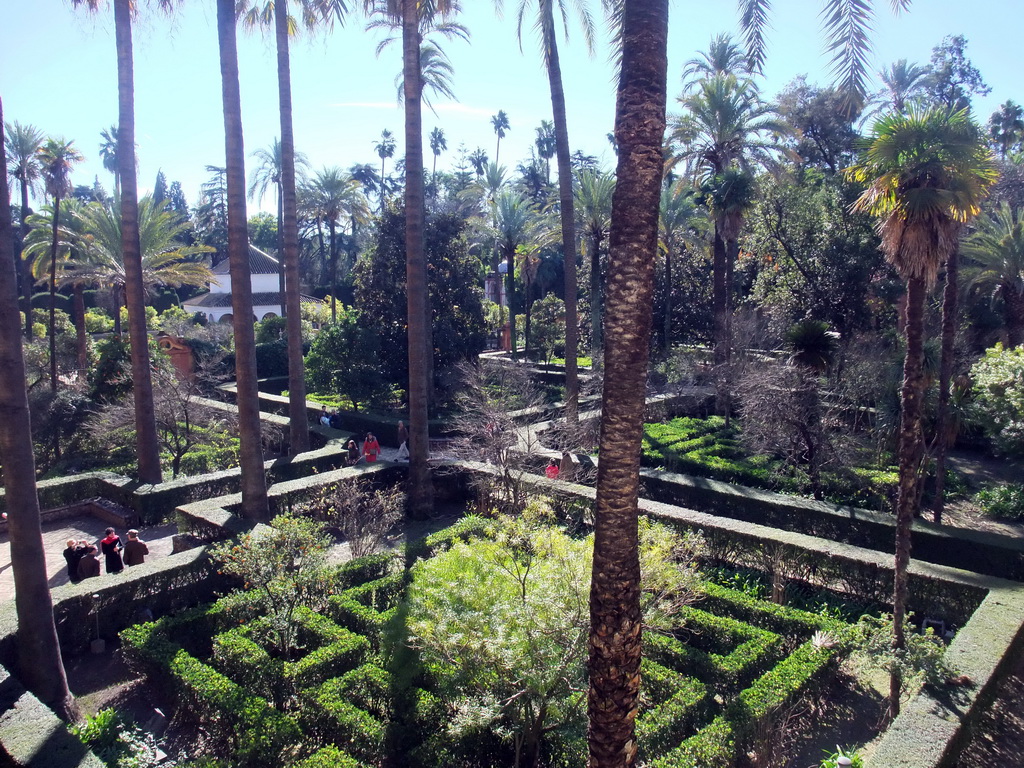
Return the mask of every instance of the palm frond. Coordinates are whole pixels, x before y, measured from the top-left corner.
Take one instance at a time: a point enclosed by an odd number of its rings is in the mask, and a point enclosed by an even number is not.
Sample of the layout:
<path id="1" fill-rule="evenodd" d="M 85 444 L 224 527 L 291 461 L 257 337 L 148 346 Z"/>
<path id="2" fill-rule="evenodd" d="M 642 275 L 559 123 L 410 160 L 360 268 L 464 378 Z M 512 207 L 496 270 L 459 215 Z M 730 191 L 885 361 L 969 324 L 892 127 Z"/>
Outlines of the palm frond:
<path id="1" fill-rule="evenodd" d="M 740 0 L 740 26 L 743 31 L 749 70 L 754 74 L 763 74 L 763 67 L 766 56 L 766 32 L 769 27 L 769 17 L 771 9 L 771 0 Z"/>
<path id="2" fill-rule="evenodd" d="M 826 36 L 826 50 L 833 54 L 830 64 L 840 87 L 846 97 L 849 111 L 853 113 L 862 108 L 866 100 L 870 51 L 870 37 L 874 17 L 871 0 L 828 0 L 821 14 L 822 26 Z"/>

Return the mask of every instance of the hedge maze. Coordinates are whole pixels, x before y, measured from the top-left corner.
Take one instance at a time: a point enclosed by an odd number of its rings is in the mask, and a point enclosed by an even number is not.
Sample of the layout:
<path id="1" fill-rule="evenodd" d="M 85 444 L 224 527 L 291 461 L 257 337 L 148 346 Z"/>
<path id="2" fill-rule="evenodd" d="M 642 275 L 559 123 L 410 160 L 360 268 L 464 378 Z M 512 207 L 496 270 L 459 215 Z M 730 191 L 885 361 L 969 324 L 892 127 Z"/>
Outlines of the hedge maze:
<path id="1" fill-rule="evenodd" d="M 299 607 L 291 617 L 292 651 L 283 657 L 274 620 L 263 613 L 253 592 L 236 592 L 207 605 L 124 630 L 121 634 L 128 657 L 176 695 L 179 712 L 194 718 L 231 765 L 337 766 L 503 764 L 500 741 L 485 734 L 464 745 L 453 745 L 445 730 L 454 713 L 451 702 L 442 701 L 402 640 L 403 596 L 408 578 L 401 556 L 375 555 L 346 563 L 334 574 L 332 594 L 321 612 Z M 760 601 L 737 591 L 702 581 L 698 602 L 682 610 L 672 634 L 645 634 L 638 736 L 643 762 L 659 768 L 729 768 L 758 728 L 769 724 L 775 713 L 825 680 L 840 654 L 839 646 L 827 640 L 843 629 L 836 620 Z M 480 519 L 470 518 L 406 548 L 404 562 L 433 555 L 457 540 L 470 540 L 483 532 Z M 583 722 L 548 756 L 558 765 L 583 764 Z"/>

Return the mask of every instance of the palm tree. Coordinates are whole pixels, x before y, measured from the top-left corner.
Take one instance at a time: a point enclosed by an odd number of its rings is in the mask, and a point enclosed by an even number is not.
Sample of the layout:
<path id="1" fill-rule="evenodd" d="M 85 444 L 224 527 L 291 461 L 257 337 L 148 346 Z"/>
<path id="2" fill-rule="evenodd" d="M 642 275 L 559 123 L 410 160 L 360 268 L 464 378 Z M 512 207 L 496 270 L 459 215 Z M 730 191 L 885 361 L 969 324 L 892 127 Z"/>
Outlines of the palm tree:
<path id="1" fill-rule="evenodd" d="M 381 140 L 373 142 L 376 152 L 381 160 L 381 170 L 380 177 L 381 181 L 380 194 L 380 210 L 383 211 L 384 199 L 387 182 L 387 178 L 385 172 L 385 163 L 387 159 L 393 157 L 396 147 L 396 143 L 393 135 L 390 130 L 384 129 L 381 133 Z"/>
<path id="2" fill-rule="evenodd" d="M 366 223 L 369 217 L 369 210 L 359 182 L 336 166 L 320 170 L 304 188 L 303 195 L 305 204 L 317 219 L 327 224 L 329 235 L 327 262 L 330 277 L 332 322 L 336 317 L 336 300 L 341 236 L 338 231 L 343 220 L 349 219 L 352 224 L 354 238 L 356 225 Z"/>
<path id="3" fill-rule="evenodd" d="M 878 216 L 882 251 L 907 282 L 906 349 L 902 390 L 899 443 L 899 484 L 896 515 L 896 549 L 893 606 L 894 633 L 893 648 L 899 651 L 905 647 L 904 625 L 908 583 L 907 572 L 910 556 L 910 529 L 917 497 L 918 472 L 923 453 L 921 426 L 921 402 L 924 391 L 923 360 L 923 309 L 927 288 L 935 279 L 938 269 L 955 252 L 962 227 L 980 211 L 980 203 L 997 176 L 994 162 L 968 112 L 934 109 L 923 111 L 911 107 L 906 115 L 893 114 L 877 122 L 859 162 L 847 172 L 851 179 L 869 184 L 854 208 Z M 898 715 L 902 680 L 897 670 L 890 677 L 889 715 Z"/>
<path id="4" fill-rule="evenodd" d="M 195 260 L 196 255 L 212 252 L 213 248 L 202 245 L 188 245 L 179 240 L 189 229 L 189 223 L 178 218 L 164 203 L 156 203 L 150 195 L 139 201 L 139 234 L 142 282 L 145 296 L 151 296 L 156 287 L 205 286 L 215 278 L 206 264 Z M 79 209 L 75 214 L 77 234 L 73 232 L 70 243 L 77 253 L 66 263 L 61 282 L 68 285 L 94 285 L 112 289 L 119 307 L 121 296 L 126 294 L 128 279 L 123 249 L 122 220 L 117 214 L 117 200 L 112 205 L 90 204 Z"/>
<path id="5" fill-rule="evenodd" d="M 969 269 L 968 277 L 971 287 L 988 291 L 994 297 L 998 296 L 1002 300 L 1008 347 L 1017 347 L 1024 341 L 1024 219 L 1019 211 L 1004 203 L 999 208 L 977 221 L 975 231 L 964 241 L 962 252 L 975 264 Z"/>
<path id="6" fill-rule="evenodd" d="M 721 74 L 734 74 L 746 76 L 750 74 L 750 63 L 742 48 L 734 42 L 731 36 L 726 33 L 721 33 L 710 41 L 707 51 L 699 52 L 698 56 L 689 60 L 684 64 L 683 73 L 684 83 L 692 84 L 701 80 Z"/>
<path id="7" fill-rule="evenodd" d="M 54 210 L 51 206 L 44 206 L 39 213 L 29 217 L 30 231 L 23 241 L 23 254 L 29 265 L 29 273 L 32 281 L 38 283 L 46 280 L 50 270 L 51 244 Z M 86 204 L 75 198 L 69 198 L 63 201 L 61 221 L 58 230 L 59 247 L 57 272 L 63 275 L 73 251 L 78 245 L 82 232 L 79 214 Z M 84 316 L 84 296 L 81 286 L 75 286 L 73 319 L 76 331 L 78 354 L 78 366 L 83 375 L 88 365 L 87 352 L 87 338 Z"/>
<path id="8" fill-rule="evenodd" d="M 236 364 L 237 400 L 239 414 L 240 460 L 242 472 L 242 514 L 253 520 L 266 522 L 270 516 L 262 448 L 257 384 L 250 271 L 248 265 L 248 245 L 245 193 L 244 152 L 240 102 L 234 0 L 217 0 L 218 33 L 225 131 L 229 265 L 232 287 L 232 306 Z"/>
<path id="9" fill-rule="evenodd" d="M 598 171 L 585 170 L 578 175 L 575 194 L 580 230 L 589 255 L 591 330 L 591 356 L 593 361 L 598 360 L 601 344 L 601 314 L 602 300 L 601 295 L 602 277 L 600 253 L 610 225 L 611 207 L 615 181 L 611 174 Z"/>
<path id="10" fill-rule="evenodd" d="M 19 678 L 29 690 L 66 721 L 77 720 L 77 708 L 68 687 L 54 620 L 41 528 L 22 342 L 20 318 L 17 307 L 17 276 L 7 174 L 8 159 L 5 146 L 0 146 L 0 411 L 5 415 L 0 421 L 0 453 L 4 462 L 3 480 L 7 502 L 11 563 L 15 586 Z M 3 107 L 0 101 L 0 124 L 3 124 Z"/>
<path id="11" fill-rule="evenodd" d="M 126 303 L 128 310 L 132 376 L 136 423 L 136 440 L 139 480 L 146 483 L 159 483 L 162 478 L 154 408 L 148 338 L 145 314 L 145 297 L 142 282 L 138 224 L 138 200 L 136 174 L 132 16 L 136 9 L 134 0 L 113 0 L 118 74 L 118 120 L 116 152 L 120 194 L 124 263 L 126 272 Z M 74 6 L 85 4 L 92 12 L 98 9 L 100 0 L 72 0 Z M 158 0 L 162 7 L 169 8 L 174 0 Z"/>
<path id="12" fill-rule="evenodd" d="M 120 198 L 120 179 L 118 167 L 117 148 L 117 143 L 118 129 L 116 125 L 112 125 L 107 129 L 103 129 L 100 134 L 102 141 L 99 146 L 99 153 L 104 169 L 112 173 L 114 180 L 114 196 Z"/>
<path id="13" fill-rule="evenodd" d="M 989 125 L 989 136 L 999 149 L 1000 155 L 1004 160 L 1014 146 L 1019 146 L 1024 138 L 1024 108 L 1008 99 L 990 118 Z"/>
<path id="14" fill-rule="evenodd" d="M 40 170 L 38 160 L 38 151 L 44 140 L 44 133 L 31 125 L 22 125 L 16 121 L 5 125 L 5 146 L 10 176 L 19 181 L 21 194 L 20 225 L 20 232 L 22 243 L 28 234 L 29 192 L 37 188 L 40 178 Z M 32 336 L 31 305 L 33 286 L 29 260 L 20 257 L 23 295 L 22 307 L 25 313 L 25 338 L 31 340 Z"/>
<path id="15" fill-rule="evenodd" d="M 491 123 L 496 136 L 496 149 L 494 162 L 497 166 L 500 152 L 500 142 L 506 135 L 508 130 L 510 130 L 510 125 L 507 113 L 503 110 L 499 110 L 498 113 L 491 117 Z"/>
<path id="16" fill-rule="evenodd" d="M 59 242 L 58 232 L 62 199 L 71 191 L 70 174 L 72 167 L 85 158 L 72 146 L 74 142 L 50 138 L 39 148 L 38 155 L 41 174 L 44 180 L 47 192 L 52 198 L 52 209 L 49 290 L 50 294 L 49 309 L 49 336 L 50 376 L 51 390 L 56 392 L 58 385 L 55 324 L 56 302 L 56 273 Z"/>
<path id="17" fill-rule="evenodd" d="M 662 189 L 659 220 L 659 248 L 665 255 L 664 289 L 665 293 L 664 338 L 664 352 L 667 358 L 671 349 L 672 297 L 672 261 L 679 246 L 683 243 L 687 229 L 696 212 L 693 190 L 680 182 L 671 187 Z"/>
<path id="18" fill-rule="evenodd" d="M 777 147 L 771 136 L 786 131 L 784 124 L 775 118 L 772 109 L 761 101 L 751 81 L 726 73 L 719 73 L 697 83 L 692 93 L 679 101 L 687 110 L 674 126 L 673 137 L 683 144 L 682 155 L 697 178 L 701 179 L 714 205 L 715 225 L 713 258 L 715 337 L 715 360 L 718 365 L 726 365 L 730 358 L 729 307 L 731 262 L 738 250 L 738 238 L 746 205 L 750 202 L 749 194 L 745 199 L 738 193 L 749 190 L 746 171 L 755 159 L 764 159 Z"/>
<path id="19" fill-rule="evenodd" d="M 566 418 L 573 425 L 577 420 L 579 387 L 577 369 L 578 340 L 577 315 L 576 241 L 571 158 L 556 29 L 556 15 L 564 21 L 568 14 L 565 0 L 521 0 L 517 12 L 517 35 L 521 43 L 523 22 L 531 4 L 536 12 L 535 28 L 539 31 L 541 52 L 548 76 L 555 132 L 557 165 L 559 178 L 559 210 L 561 221 L 565 292 L 566 322 L 565 340 Z M 594 52 L 594 23 L 585 3 L 579 2 L 575 6 L 588 52 Z M 499 14 L 503 4 L 502 0 L 495 0 Z"/>
<path id="20" fill-rule="evenodd" d="M 635 716 L 638 706 L 641 649 L 640 574 L 638 550 L 638 521 L 639 466 L 652 313 L 654 262 L 657 247 L 659 195 L 662 177 L 666 95 L 668 0 L 625 1 L 621 7 L 619 38 L 622 50 L 614 134 L 619 148 L 612 212 L 606 296 L 605 373 L 602 402 L 594 548 L 590 603 L 588 730 L 589 764 L 590 768 L 630 768 L 636 764 Z"/>
<path id="21" fill-rule="evenodd" d="M 550 184 L 550 159 L 555 155 L 556 149 L 556 145 L 554 127 L 551 121 L 546 120 L 542 120 L 540 125 L 535 129 L 536 133 L 535 144 L 539 157 L 545 162 L 545 181 Z"/>
<path id="22" fill-rule="evenodd" d="M 289 411 L 289 450 L 293 455 L 310 449 L 302 343 L 296 179 L 297 158 L 294 146 L 290 68 L 289 33 L 294 33 L 295 21 L 288 16 L 288 0 L 270 0 L 262 6 L 262 13 L 258 3 L 241 0 L 235 8 L 246 28 L 267 27 L 273 17 L 277 58 L 277 73 L 281 135 L 278 170 L 278 204 L 280 255 L 283 266 L 280 275 L 288 345 Z M 333 14 L 342 19 L 345 9 L 344 2 L 298 0 L 306 27 L 313 27 L 320 18 L 330 25 Z"/>
<path id="23" fill-rule="evenodd" d="M 269 187 L 273 186 L 276 192 L 277 204 L 278 248 L 279 255 L 283 255 L 284 251 L 282 242 L 284 225 L 283 220 L 282 172 L 283 162 L 282 143 L 275 138 L 269 148 L 259 148 L 253 151 L 250 156 L 257 163 L 251 172 L 247 192 L 249 199 L 261 203 Z M 300 186 L 304 178 L 304 172 L 310 169 L 308 158 L 302 153 L 295 152 L 294 157 L 294 165 L 297 182 Z M 279 276 L 280 294 L 285 297 L 285 270 L 282 269 Z M 282 301 L 283 315 L 287 315 L 287 303 Z"/>
<path id="24" fill-rule="evenodd" d="M 492 209 L 496 254 L 507 265 L 506 280 L 506 291 L 509 310 L 510 339 L 513 358 L 516 352 L 514 308 L 515 284 L 515 267 L 518 259 L 524 267 L 532 266 L 536 251 L 550 243 L 551 226 L 534 202 L 517 191 L 505 188 L 495 194 Z M 527 312 L 529 308 L 529 297 L 528 292 L 525 300 Z M 523 270 L 519 270 L 527 282 L 527 273 Z M 528 356 L 529 338 L 526 338 L 526 352 Z"/>
<path id="25" fill-rule="evenodd" d="M 433 162 L 432 175 L 435 188 L 435 197 L 436 195 L 436 169 L 437 159 L 447 148 L 447 142 L 443 130 L 436 126 L 431 132 L 429 138 L 429 142 L 433 156 Z"/>
<path id="26" fill-rule="evenodd" d="M 468 156 L 468 161 L 472 164 L 476 176 L 479 177 L 483 175 L 488 164 L 488 160 L 486 152 L 482 148 L 478 147 Z"/>

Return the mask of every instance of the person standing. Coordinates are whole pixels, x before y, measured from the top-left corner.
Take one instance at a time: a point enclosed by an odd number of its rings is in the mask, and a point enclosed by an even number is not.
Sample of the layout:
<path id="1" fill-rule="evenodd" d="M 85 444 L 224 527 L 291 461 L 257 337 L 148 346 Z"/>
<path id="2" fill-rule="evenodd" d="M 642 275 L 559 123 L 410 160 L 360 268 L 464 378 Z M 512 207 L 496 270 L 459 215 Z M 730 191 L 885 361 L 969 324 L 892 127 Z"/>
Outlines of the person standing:
<path id="1" fill-rule="evenodd" d="M 88 545 L 78 565 L 78 581 L 88 578 L 100 576 L 100 566 L 97 548 L 92 545 Z"/>
<path id="2" fill-rule="evenodd" d="M 63 555 L 67 563 L 68 576 L 71 583 L 78 583 L 79 579 L 78 572 L 78 567 L 81 560 L 85 553 L 84 549 L 79 549 L 78 544 L 75 539 L 70 539 L 66 541 L 67 548 L 63 551 Z"/>
<path id="3" fill-rule="evenodd" d="M 128 540 L 124 545 L 123 556 L 123 561 L 126 566 L 131 566 L 143 564 L 145 556 L 149 554 L 148 545 L 142 540 L 138 539 L 139 533 L 136 529 L 132 529 L 127 532 Z"/>
<path id="4" fill-rule="evenodd" d="M 363 445 L 363 453 L 368 463 L 376 462 L 379 456 L 381 451 L 379 443 L 372 432 L 368 432 Z"/>
<path id="5" fill-rule="evenodd" d="M 408 439 L 408 431 L 403 421 L 399 421 L 398 423 L 397 430 L 398 446 L 400 449 L 402 445 L 407 443 Z"/>
<path id="6" fill-rule="evenodd" d="M 107 574 L 122 572 L 124 567 L 121 555 L 123 549 L 123 545 L 120 538 L 116 534 L 113 528 L 107 528 L 105 532 L 105 536 L 100 543 L 102 552 L 105 559 L 105 567 Z"/>

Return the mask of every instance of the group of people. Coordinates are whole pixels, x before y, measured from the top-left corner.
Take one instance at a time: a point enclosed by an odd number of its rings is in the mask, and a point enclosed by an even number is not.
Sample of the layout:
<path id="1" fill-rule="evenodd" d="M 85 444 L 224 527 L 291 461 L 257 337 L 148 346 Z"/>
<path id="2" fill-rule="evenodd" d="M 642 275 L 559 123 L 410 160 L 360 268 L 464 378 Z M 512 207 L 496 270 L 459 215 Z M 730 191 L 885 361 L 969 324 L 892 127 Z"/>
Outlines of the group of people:
<path id="1" fill-rule="evenodd" d="M 560 478 L 566 481 L 571 481 L 575 475 L 575 470 L 578 463 L 576 459 L 568 452 L 563 452 L 561 459 L 551 458 L 545 470 L 545 474 L 547 478 L 552 480 Z"/>
<path id="2" fill-rule="evenodd" d="M 106 573 L 119 573 L 127 566 L 141 565 L 149 553 L 149 549 L 146 543 L 140 539 L 138 530 L 130 529 L 127 533 L 127 541 L 123 542 L 112 527 L 105 529 L 105 537 L 98 542 L 98 546 L 89 543 L 85 540 L 68 539 L 63 555 L 67 563 L 68 575 L 71 582 L 76 583 L 88 578 L 100 575 L 100 554 L 104 557 Z"/>
<path id="3" fill-rule="evenodd" d="M 322 406 L 319 421 L 321 425 L 337 429 L 341 429 L 341 417 L 337 410 L 328 411 L 326 406 Z"/>
<path id="4" fill-rule="evenodd" d="M 360 448 L 355 438 L 349 440 L 346 446 L 346 466 L 352 466 L 363 460 L 369 463 L 377 462 L 382 453 L 380 443 L 372 432 L 367 432 Z M 408 436 L 408 431 L 403 421 L 399 421 L 397 427 L 398 442 L 399 446 L 396 457 L 397 461 L 409 461 Z"/>

